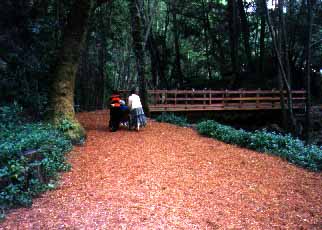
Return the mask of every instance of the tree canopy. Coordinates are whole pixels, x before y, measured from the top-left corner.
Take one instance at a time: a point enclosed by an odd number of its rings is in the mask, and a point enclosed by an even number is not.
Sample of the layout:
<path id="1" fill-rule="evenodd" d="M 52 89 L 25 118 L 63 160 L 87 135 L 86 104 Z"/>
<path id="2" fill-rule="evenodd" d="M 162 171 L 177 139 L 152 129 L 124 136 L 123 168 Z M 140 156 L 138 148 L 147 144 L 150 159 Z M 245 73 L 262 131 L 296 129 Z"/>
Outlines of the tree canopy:
<path id="1" fill-rule="evenodd" d="M 60 106 L 69 94 L 68 105 L 72 114 L 74 104 L 78 105 L 84 110 L 92 110 L 106 107 L 107 97 L 112 89 L 129 89 L 135 87 L 139 88 L 143 101 L 147 101 L 145 94 L 147 89 L 202 89 L 206 88 L 219 89 L 257 88 L 298 89 L 307 85 L 311 86 L 310 95 L 314 103 L 321 100 L 321 77 L 320 72 L 322 60 L 321 23 L 322 6 L 320 1 L 279 0 L 275 2 L 260 0 L 243 1 L 239 0 L 203 0 L 193 1 L 155 0 L 72 1 L 60 0 L 3 0 L 0 4 L 0 103 L 19 102 L 40 118 L 44 117 L 46 110 L 54 110 L 58 113 L 64 113 L 66 106 Z M 57 95 L 61 95 L 61 100 L 57 100 Z"/>

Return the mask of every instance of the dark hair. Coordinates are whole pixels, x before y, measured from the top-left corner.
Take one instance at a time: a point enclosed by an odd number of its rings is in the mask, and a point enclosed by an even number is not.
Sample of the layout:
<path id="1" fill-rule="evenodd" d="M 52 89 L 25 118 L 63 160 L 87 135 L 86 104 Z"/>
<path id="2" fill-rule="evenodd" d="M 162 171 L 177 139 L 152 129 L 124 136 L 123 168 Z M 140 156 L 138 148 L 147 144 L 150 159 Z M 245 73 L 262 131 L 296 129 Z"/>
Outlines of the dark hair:
<path id="1" fill-rule="evenodd" d="M 132 94 L 136 94 L 136 89 L 131 89 L 130 93 Z"/>
<path id="2" fill-rule="evenodd" d="M 112 94 L 119 94 L 119 91 L 115 89 L 113 89 L 112 92 Z"/>

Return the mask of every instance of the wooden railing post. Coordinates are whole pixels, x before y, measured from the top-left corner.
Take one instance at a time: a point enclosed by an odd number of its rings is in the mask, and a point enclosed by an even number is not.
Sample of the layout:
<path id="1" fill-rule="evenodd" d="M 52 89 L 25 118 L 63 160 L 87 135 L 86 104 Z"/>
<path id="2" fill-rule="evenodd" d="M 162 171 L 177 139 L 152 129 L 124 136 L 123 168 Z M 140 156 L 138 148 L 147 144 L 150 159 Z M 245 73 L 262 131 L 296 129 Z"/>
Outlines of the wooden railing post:
<path id="1" fill-rule="evenodd" d="M 260 89 L 257 89 L 256 96 L 256 108 L 259 108 L 259 99 L 260 93 Z"/>
<path id="2" fill-rule="evenodd" d="M 239 108 L 242 108 L 243 104 L 242 98 L 243 96 L 243 89 L 240 89 L 241 92 L 239 94 L 239 99 L 240 97 L 239 104 Z"/>
<path id="3" fill-rule="evenodd" d="M 228 92 L 227 88 L 224 92 L 223 97 L 223 108 L 225 108 L 227 103 L 226 100 L 227 95 L 228 97 Z"/>
<path id="4" fill-rule="evenodd" d="M 272 89 L 272 97 L 271 95 L 272 99 L 272 108 L 275 108 L 275 99 L 274 101 L 275 97 L 275 91 L 276 90 Z"/>

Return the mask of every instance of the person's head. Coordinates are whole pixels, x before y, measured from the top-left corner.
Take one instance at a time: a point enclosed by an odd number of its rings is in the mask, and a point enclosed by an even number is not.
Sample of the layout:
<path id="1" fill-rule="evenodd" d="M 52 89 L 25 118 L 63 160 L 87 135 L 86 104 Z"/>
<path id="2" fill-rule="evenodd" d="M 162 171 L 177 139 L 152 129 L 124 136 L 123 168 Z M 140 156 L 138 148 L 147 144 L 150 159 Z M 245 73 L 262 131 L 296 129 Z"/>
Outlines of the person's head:
<path id="1" fill-rule="evenodd" d="M 136 94 L 136 89 L 132 88 L 134 89 L 131 89 L 130 93 L 132 94 Z"/>
<path id="2" fill-rule="evenodd" d="M 119 94 L 118 90 L 114 89 L 112 90 L 112 94 L 116 95 L 114 94 Z"/>

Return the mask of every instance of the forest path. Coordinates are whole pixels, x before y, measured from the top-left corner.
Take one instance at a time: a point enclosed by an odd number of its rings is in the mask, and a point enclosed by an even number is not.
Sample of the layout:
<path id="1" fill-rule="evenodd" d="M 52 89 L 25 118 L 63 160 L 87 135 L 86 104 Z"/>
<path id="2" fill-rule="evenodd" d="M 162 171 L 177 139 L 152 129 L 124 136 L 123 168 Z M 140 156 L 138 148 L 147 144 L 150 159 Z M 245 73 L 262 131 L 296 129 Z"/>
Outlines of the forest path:
<path id="1" fill-rule="evenodd" d="M 68 155 L 73 170 L 63 174 L 58 189 L 45 193 L 35 200 L 32 208 L 23 208 L 12 211 L 0 225 L 0 229 L 301 229 L 322 229 L 322 174 L 312 172 L 293 166 L 277 157 L 271 156 L 240 148 L 198 135 L 196 131 L 168 124 L 149 121 L 148 126 L 139 132 L 123 129 L 117 132 L 112 133 L 107 130 L 107 111 L 78 114 L 79 118 L 88 131 L 88 139 L 84 146 L 77 147 Z"/>

